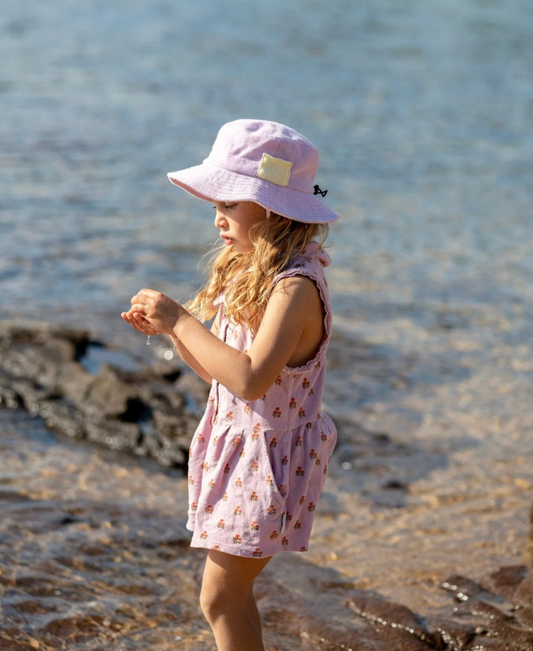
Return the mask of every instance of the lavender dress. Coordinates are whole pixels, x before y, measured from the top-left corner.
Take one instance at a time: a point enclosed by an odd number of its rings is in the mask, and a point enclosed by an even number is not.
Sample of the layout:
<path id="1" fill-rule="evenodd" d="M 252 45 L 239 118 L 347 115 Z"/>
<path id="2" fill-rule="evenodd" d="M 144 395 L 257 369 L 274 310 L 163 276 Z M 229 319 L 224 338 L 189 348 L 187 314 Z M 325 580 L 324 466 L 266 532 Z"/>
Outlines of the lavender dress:
<path id="1" fill-rule="evenodd" d="M 191 546 L 219 550 L 230 554 L 255 558 L 268 557 L 281 551 L 307 551 L 316 507 L 327 475 L 328 466 L 337 436 L 333 421 L 320 410 L 325 377 L 325 356 L 331 333 L 331 310 L 324 268 L 330 264 L 330 257 L 317 243 L 310 243 L 303 254 L 293 259 L 286 270 L 276 277 L 274 285 L 282 278 L 304 274 L 316 281 L 325 310 L 325 336 L 318 353 L 310 362 L 300 367 L 285 367 L 269 390 L 258 400 L 246 402 L 214 380 L 212 384 L 206 411 L 192 440 L 189 463 L 189 513 L 187 528 L 193 531 Z M 227 321 L 222 310 L 218 337 L 240 351 L 250 350 L 254 335 L 250 331 Z"/>

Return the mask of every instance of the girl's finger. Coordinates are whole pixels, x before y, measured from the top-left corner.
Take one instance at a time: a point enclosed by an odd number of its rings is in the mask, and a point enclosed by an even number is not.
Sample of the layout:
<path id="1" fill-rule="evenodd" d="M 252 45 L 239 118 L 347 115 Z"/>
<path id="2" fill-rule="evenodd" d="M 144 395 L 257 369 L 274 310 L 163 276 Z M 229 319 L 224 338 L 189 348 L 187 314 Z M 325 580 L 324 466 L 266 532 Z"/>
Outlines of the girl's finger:
<path id="1" fill-rule="evenodd" d="M 129 323 L 133 328 L 142 333 L 145 334 L 144 330 L 137 322 L 133 317 L 134 316 L 130 315 L 126 317 Z"/>
<path id="2" fill-rule="evenodd" d="M 149 322 L 142 314 L 132 309 L 127 313 L 128 318 L 130 319 L 137 318 L 140 322 L 149 323 Z"/>
<path id="3" fill-rule="evenodd" d="M 154 335 L 159 335 L 163 333 L 154 326 L 141 315 L 134 313 L 134 317 L 136 322 L 145 334 Z"/>
<path id="4" fill-rule="evenodd" d="M 133 316 L 141 322 L 147 325 L 151 325 L 149 321 L 147 320 L 145 316 L 144 316 L 138 312 L 134 312 L 133 315 Z"/>
<path id="5" fill-rule="evenodd" d="M 153 336 L 164 334 L 156 328 L 139 312 L 132 307 L 128 312 L 123 312 L 121 315 L 133 328 L 142 333 L 148 335 L 155 335 Z"/>
<path id="6" fill-rule="evenodd" d="M 137 313 L 134 313 L 133 318 L 136 323 L 140 329 L 147 334 L 155 334 L 153 326 L 146 320 L 142 316 Z"/>

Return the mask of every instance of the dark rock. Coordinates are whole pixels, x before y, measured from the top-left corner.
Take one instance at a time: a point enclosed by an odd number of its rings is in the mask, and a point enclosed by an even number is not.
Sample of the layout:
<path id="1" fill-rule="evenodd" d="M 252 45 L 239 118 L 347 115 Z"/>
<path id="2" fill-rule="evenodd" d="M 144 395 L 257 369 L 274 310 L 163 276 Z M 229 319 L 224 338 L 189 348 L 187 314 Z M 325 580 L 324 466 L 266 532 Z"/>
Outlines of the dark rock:
<path id="1" fill-rule="evenodd" d="M 93 343 L 87 331 L 80 329 L 65 328 L 59 325 L 46 322 L 30 322 L 5 320 L 0 322 L 0 346 L 8 347 L 13 343 L 22 343 L 26 344 L 43 343 L 57 336 L 58 338 L 69 341 L 75 346 L 76 350 L 83 354 L 88 344 Z"/>
<path id="2" fill-rule="evenodd" d="M 55 432 L 66 435 L 72 438 L 84 438 L 86 434 L 85 420 L 82 414 L 72 405 L 65 401 L 52 399 L 46 399 L 32 404 L 31 410 L 27 407 L 34 415 L 38 415 L 43 418 L 47 427 Z"/>
<path id="3" fill-rule="evenodd" d="M 466 601 L 483 593 L 484 591 L 481 586 L 466 577 L 459 575 L 453 575 L 449 577 L 441 584 L 443 589 L 453 593 L 456 599 L 461 602 Z"/>
<path id="4" fill-rule="evenodd" d="M 533 633 L 525 630 L 517 626 L 500 626 L 491 632 L 492 639 L 499 640 L 499 644 L 495 644 L 494 647 L 486 647 L 497 651 L 531 651 L 533 648 Z"/>
<path id="5" fill-rule="evenodd" d="M 137 446 L 140 438 L 140 429 L 138 425 L 133 423 L 120 423 L 115 421 L 98 420 L 94 421 L 86 421 L 85 426 L 86 437 L 91 441 L 102 444 L 111 449 L 129 452 L 133 452 Z"/>
<path id="6" fill-rule="evenodd" d="M 23 405 L 23 401 L 22 397 L 18 394 L 16 390 L 9 386 L 9 381 L 7 381 L 5 377 L 0 377 L 0 407 L 4 407 L 8 408 L 15 409 Z"/>
<path id="7" fill-rule="evenodd" d="M 454 609 L 456 616 L 469 618 L 467 625 L 460 628 L 454 627 L 447 623 L 443 626 L 437 625 L 443 634 L 443 639 L 446 643 L 446 649 L 473 649 L 497 651 L 530 651 L 533 647 L 533 589 L 533 580 L 526 567 L 521 565 L 501 568 L 483 579 L 478 584 L 465 577 L 457 575 L 451 577 L 443 584 L 444 588 L 455 595 L 462 604 Z"/>
<path id="8" fill-rule="evenodd" d="M 495 606 L 483 600 L 476 600 L 472 601 L 469 601 L 456 608 L 455 612 L 456 616 L 471 616 L 475 618 L 481 617 L 485 623 L 498 623 L 507 622 L 513 619 L 512 616 L 502 611 Z"/>
<path id="9" fill-rule="evenodd" d="M 76 358 L 76 347 L 72 341 L 65 339 L 54 338 L 45 341 L 42 348 L 43 356 L 47 358 L 52 362 L 56 363 L 61 362 L 67 362 Z"/>
<path id="10" fill-rule="evenodd" d="M 515 612 L 515 616 L 517 621 L 529 630 L 533 630 L 533 607 L 526 607 L 522 608 L 518 608 Z"/>
<path id="11" fill-rule="evenodd" d="M 483 587 L 494 592 L 502 595 L 508 599 L 512 599 L 516 589 L 526 577 L 528 573 L 527 567 L 522 565 L 504 567 L 484 578 L 482 582 Z"/>
<path id="12" fill-rule="evenodd" d="M 58 522 L 58 524 L 62 526 L 80 522 L 81 521 L 80 519 L 70 515 L 64 515 Z"/>
<path id="13" fill-rule="evenodd" d="M 512 599 L 513 603 L 520 606 L 529 607 L 533 607 L 533 576 L 529 575 L 526 579 L 525 578 L 517 588 L 514 593 Z"/>
<path id="14" fill-rule="evenodd" d="M 462 651 L 471 648 L 471 644 L 476 635 L 476 626 L 472 625 L 464 625 L 452 620 L 440 620 L 436 627 L 437 632 L 440 634 L 445 649 L 453 649 L 457 651 Z"/>
<path id="15" fill-rule="evenodd" d="M 405 491 L 409 488 L 408 484 L 398 480 L 389 480 L 382 485 L 382 488 L 386 490 L 400 490 Z"/>
<path id="16" fill-rule="evenodd" d="M 347 605 L 350 610 L 380 627 L 382 635 L 393 637 L 396 643 L 395 648 L 402 648 L 421 649 L 433 649 L 442 648 L 440 638 L 434 633 L 428 631 L 419 617 L 406 607 L 395 603 L 389 602 L 379 597 L 362 595 L 353 597 Z"/>
<path id="17" fill-rule="evenodd" d="M 33 415 L 43 418 L 47 426 L 54 431 L 75 438 L 84 438 L 112 449 L 125 451 L 142 456 L 152 456 L 164 467 L 186 467 L 190 441 L 207 400 L 208 385 L 191 373 L 184 373 L 182 368 L 173 363 L 157 363 L 152 368 L 142 367 L 134 371 L 119 368 L 110 363 L 103 363 L 96 374 L 90 373 L 82 364 L 90 346 L 96 347 L 105 358 L 106 344 L 92 339 L 89 332 L 46 323 L 23 323 L 4 321 L 0 323 L 0 407 L 17 408 L 22 407 Z M 132 367 L 139 366 L 132 359 Z"/>
<path id="18" fill-rule="evenodd" d="M 105 365 L 101 368 L 99 376 L 93 379 L 86 388 L 83 401 L 79 406 L 89 412 L 101 415 L 107 418 L 119 418 L 127 422 L 135 422 L 141 418 L 149 416 L 149 411 L 146 405 L 138 397 L 138 392 L 134 385 L 128 384 L 121 380 L 110 366 Z M 73 394 L 72 399 L 77 401 Z"/>
<path id="19" fill-rule="evenodd" d="M 22 494 L 13 491 L 1 490 L 0 493 L 0 500 L 5 501 L 11 501 L 15 503 L 26 502 L 31 502 L 32 499 Z"/>

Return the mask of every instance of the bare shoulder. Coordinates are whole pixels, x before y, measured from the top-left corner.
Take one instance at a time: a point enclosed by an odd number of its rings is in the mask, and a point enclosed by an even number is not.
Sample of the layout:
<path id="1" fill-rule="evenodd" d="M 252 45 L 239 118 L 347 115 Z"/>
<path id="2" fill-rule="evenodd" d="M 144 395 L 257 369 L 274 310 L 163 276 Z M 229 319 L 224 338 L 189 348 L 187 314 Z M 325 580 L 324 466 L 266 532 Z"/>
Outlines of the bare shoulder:
<path id="1" fill-rule="evenodd" d="M 268 301 L 262 321 L 262 326 L 270 326 L 274 328 L 291 329 L 292 332 L 300 331 L 310 319 L 314 319 L 321 310 L 321 301 L 317 286 L 311 278 L 303 275 L 296 275 L 280 279 L 273 289 Z"/>
<path id="2" fill-rule="evenodd" d="M 283 278 L 275 285 L 271 297 L 283 295 L 287 297 L 301 301 L 312 301 L 319 298 L 319 292 L 315 281 L 307 275 L 300 274 Z"/>
<path id="3" fill-rule="evenodd" d="M 271 298 L 275 303 L 279 300 L 278 313 L 282 311 L 285 328 L 295 334 L 294 346 L 286 365 L 292 367 L 298 367 L 314 358 L 318 351 L 324 336 L 324 308 L 316 282 L 308 276 L 303 274 L 288 277 L 281 279 L 275 289 Z"/>
<path id="4" fill-rule="evenodd" d="M 303 275 L 296 275 L 280 279 L 274 288 L 267 304 L 259 329 L 249 352 L 255 366 L 262 366 L 266 385 L 270 386 L 282 369 L 286 366 L 299 366 L 314 356 L 323 338 L 323 319 L 322 304 L 316 284 L 311 278 Z"/>
<path id="5" fill-rule="evenodd" d="M 286 315 L 287 326 L 290 321 L 304 325 L 304 330 L 307 325 L 316 322 L 321 323 L 323 315 L 323 305 L 316 282 L 308 276 L 303 274 L 282 278 L 275 286 L 269 301 L 267 311 Z"/>

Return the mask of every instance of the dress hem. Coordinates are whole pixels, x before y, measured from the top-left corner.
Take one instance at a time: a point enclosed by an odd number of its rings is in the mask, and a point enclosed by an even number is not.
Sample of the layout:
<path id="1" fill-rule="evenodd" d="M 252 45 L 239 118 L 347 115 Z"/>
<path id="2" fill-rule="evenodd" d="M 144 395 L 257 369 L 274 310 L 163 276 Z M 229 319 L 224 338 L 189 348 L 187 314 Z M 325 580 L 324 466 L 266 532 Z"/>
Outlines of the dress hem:
<path id="1" fill-rule="evenodd" d="M 190 544 L 190 547 L 195 548 L 202 548 L 208 550 L 220 551 L 235 556 L 250 558 L 269 558 L 278 553 L 287 552 L 307 552 L 310 548 L 298 548 L 291 546 L 285 546 L 275 549 L 269 549 L 265 550 L 256 548 L 251 548 L 239 546 L 237 549 L 235 545 L 230 545 L 223 543 L 219 544 L 215 542 L 208 545 L 203 541 L 197 543 L 193 540 Z M 256 554 L 260 551 L 260 555 Z"/>

